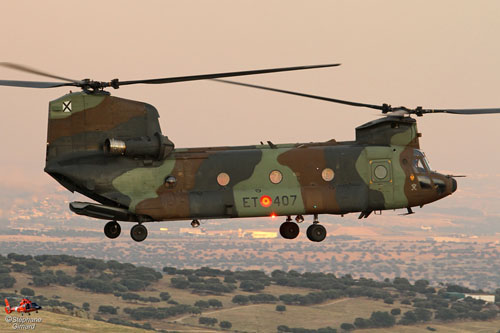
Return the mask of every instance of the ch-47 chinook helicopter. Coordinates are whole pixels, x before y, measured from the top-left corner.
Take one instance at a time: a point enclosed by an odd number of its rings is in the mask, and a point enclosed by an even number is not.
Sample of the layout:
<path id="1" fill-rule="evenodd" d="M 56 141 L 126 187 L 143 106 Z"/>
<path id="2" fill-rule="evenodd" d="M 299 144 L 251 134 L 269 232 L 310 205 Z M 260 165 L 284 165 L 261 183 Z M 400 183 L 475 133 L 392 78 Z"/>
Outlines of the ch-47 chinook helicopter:
<path id="1" fill-rule="evenodd" d="M 10 63 L 0 63 L 6 67 L 58 79 L 65 82 L 14 81 L 0 80 L 0 85 L 32 88 L 81 87 L 82 91 L 65 95 L 49 103 L 47 146 L 45 171 L 71 192 L 76 191 L 100 203 L 70 202 L 70 209 L 77 214 L 111 221 L 104 226 L 106 237 L 115 238 L 121 234 L 121 228 L 117 221 L 136 222 L 130 233 L 134 241 L 142 241 L 148 236 L 144 222 L 180 220 L 192 220 L 191 226 L 198 227 L 201 219 L 274 216 L 287 216 L 280 228 L 280 234 L 287 239 L 295 239 L 299 233 L 299 223 L 304 221 L 304 215 L 313 215 L 313 222 L 307 229 L 307 236 L 311 241 L 320 242 L 326 237 L 326 229 L 319 223 L 318 214 L 343 214 L 358 212 L 360 218 L 367 218 L 372 212 L 391 209 L 407 209 L 407 215 L 413 213 L 412 207 L 424 205 L 452 194 L 457 189 L 457 182 L 452 176 L 441 174 L 431 170 L 420 147 L 416 121 L 411 115 L 421 116 L 430 113 L 477 114 L 500 113 L 500 109 L 432 109 L 397 107 L 359 103 L 219 79 L 227 77 L 337 66 L 338 64 L 281 68 L 144 80 L 103 82 L 88 80 L 73 80 Z M 343 104 L 380 110 L 386 116 L 357 127 L 355 141 L 339 142 L 332 140 L 326 142 L 287 144 L 265 144 L 249 146 L 193 148 L 174 149 L 174 144 L 160 130 L 157 110 L 149 104 L 111 96 L 104 88 L 135 84 L 160 84 L 205 79 L 215 79 L 222 82 L 323 100 Z"/>

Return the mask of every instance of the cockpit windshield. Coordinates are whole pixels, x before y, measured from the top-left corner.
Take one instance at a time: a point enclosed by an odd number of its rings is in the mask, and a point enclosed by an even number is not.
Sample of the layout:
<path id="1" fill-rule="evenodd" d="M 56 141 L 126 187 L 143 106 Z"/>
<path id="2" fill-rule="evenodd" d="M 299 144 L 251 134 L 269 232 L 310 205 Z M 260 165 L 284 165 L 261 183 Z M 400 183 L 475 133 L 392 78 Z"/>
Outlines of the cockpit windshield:
<path id="1" fill-rule="evenodd" d="M 414 156 L 413 165 L 415 172 L 420 173 L 427 173 L 431 171 L 431 169 L 427 161 L 424 153 L 419 150 L 415 149 L 414 152 Z"/>

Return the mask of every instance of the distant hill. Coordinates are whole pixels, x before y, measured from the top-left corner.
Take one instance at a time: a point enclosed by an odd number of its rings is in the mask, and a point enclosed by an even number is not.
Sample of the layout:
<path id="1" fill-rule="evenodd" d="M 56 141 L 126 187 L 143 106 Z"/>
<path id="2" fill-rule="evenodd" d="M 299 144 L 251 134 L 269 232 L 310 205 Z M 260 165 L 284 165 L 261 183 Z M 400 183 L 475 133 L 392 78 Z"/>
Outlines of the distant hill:
<path id="1" fill-rule="evenodd" d="M 233 332 L 265 332 L 326 333 L 341 332 L 343 328 L 383 328 L 383 332 L 408 332 L 428 331 L 427 326 L 434 328 L 454 327 L 458 330 L 474 332 L 480 326 L 484 332 L 496 332 L 500 324 L 497 305 L 469 298 L 460 300 L 448 292 L 462 293 L 475 291 L 458 285 L 432 286 L 425 279 L 412 283 L 403 278 L 381 281 L 322 273 L 303 273 L 275 270 L 270 276 L 259 270 L 237 271 L 213 269 L 206 267 L 195 269 L 180 269 L 165 266 L 161 272 L 148 268 L 112 260 L 107 261 L 63 255 L 26 255 L 10 254 L 0 257 L 0 296 L 15 304 L 23 296 L 28 296 L 45 308 L 36 315 L 43 319 L 37 326 L 46 331 L 65 330 L 111 332 L 156 330 L 166 332 L 213 332 L 223 330 Z M 12 330 L 4 320 L 0 325 L 0 329 Z M 496 299 L 500 300 L 500 288 Z"/>

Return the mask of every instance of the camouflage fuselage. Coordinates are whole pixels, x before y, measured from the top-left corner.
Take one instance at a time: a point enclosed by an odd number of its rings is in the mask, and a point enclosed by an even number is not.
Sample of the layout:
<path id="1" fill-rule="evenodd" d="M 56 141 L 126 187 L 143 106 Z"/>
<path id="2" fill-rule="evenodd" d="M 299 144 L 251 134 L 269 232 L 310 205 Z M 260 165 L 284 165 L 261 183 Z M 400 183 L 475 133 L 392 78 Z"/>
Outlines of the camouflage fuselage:
<path id="1" fill-rule="evenodd" d="M 47 157 L 46 171 L 68 189 L 79 192 L 107 206 L 125 209 L 131 214 L 125 220 L 166 220 L 284 215 L 367 213 L 372 211 L 420 206 L 449 195 L 457 188 L 453 178 L 430 171 L 419 148 L 415 119 L 407 117 L 388 117 L 371 122 L 356 128 L 356 141 L 295 144 L 265 144 L 253 146 L 175 149 L 169 139 L 163 139 L 163 145 L 155 143 L 156 137 L 162 137 L 156 110 L 150 105 L 100 94 L 75 93 L 67 95 L 50 103 Z M 114 154 L 109 149 L 110 139 L 118 140 L 128 147 Z M 120 219 L 115 217 L 101 216 L 105 218 Z"/>

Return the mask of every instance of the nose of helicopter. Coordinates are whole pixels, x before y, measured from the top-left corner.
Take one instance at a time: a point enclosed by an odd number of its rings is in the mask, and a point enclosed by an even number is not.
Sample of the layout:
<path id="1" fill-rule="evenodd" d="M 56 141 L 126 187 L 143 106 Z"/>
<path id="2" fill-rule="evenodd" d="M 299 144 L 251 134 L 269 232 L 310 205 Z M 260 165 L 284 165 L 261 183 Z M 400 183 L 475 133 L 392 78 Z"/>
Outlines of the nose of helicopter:
<path id="1" fill-rule="evenodd" d="M 456 191 L 457 189 L 457 181 L 453 178 L 451 178 L 452 184 L 452 190 L 451 188 L 452 193 Z"/>

